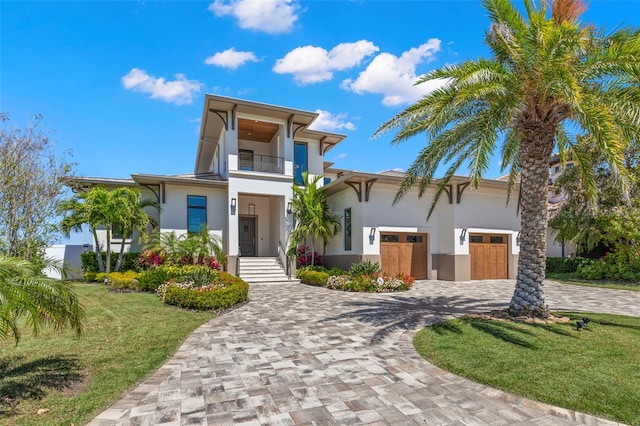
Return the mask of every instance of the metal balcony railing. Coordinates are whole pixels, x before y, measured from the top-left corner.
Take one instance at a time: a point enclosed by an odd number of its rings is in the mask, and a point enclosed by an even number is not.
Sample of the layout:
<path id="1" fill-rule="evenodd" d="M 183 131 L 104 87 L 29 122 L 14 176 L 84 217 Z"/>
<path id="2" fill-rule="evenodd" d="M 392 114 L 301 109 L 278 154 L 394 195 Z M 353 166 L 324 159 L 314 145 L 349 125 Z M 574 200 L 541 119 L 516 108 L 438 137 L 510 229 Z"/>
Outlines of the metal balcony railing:
<path id="1" fill-rule="evenodd" d="M 263 172 L 283 174 L 284 172 L 284 158 L 250 153 L 240 153 L 239 160 L 239 170 Z"/>

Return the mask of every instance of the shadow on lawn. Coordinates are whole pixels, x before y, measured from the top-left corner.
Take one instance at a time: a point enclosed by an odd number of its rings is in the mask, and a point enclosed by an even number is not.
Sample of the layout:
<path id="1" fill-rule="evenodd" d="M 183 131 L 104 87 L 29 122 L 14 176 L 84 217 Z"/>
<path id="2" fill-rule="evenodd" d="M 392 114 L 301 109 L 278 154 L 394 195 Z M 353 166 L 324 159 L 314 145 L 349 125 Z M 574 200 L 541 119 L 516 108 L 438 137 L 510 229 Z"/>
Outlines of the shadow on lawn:
<path id="1" fill-rule="evenodd" d="M 82 380 L 81 369 L 79 359 L 74 356 L 61 356 L 42 358 L 30 361 L 24 362 L 24 357 L 14 356 L 0 360 L 0 416 L 8 412 L 12 406 L 21 400 L 30 399 L 41 399 L 49 390 L 60 390 Z"/>
<path id="2" fill-rule="evenodd" d="M 504 304 L 495 303 L 487 299 L 476 299 L 457 296 L 447 297 L 416 297 L 392 296 L 387 299 L 345 303 L 345 306 L 350 306 L 357 309 L 333 317 L 327 318 L 321 321 L 330 321 L 351 318 L 355 318 L 361 322 L 370 324 L 378 328 L 370 340 L 370 344 L 378 343 L 391 334 L 397 331 L 410 330 L 415 330 L 438 323 L 456 317 L 473 312 L 480 312 L 504 308 Z"/>

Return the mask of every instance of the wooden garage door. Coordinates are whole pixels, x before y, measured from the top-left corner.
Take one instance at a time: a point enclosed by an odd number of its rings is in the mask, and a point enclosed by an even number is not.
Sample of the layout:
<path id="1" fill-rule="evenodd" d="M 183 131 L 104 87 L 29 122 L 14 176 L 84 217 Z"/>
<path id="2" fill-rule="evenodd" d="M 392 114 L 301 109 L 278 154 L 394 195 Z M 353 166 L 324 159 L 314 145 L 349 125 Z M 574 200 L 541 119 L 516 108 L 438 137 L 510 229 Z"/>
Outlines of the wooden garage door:
<path id="1" fill-rule="evenodd" d="M 417 279 L 427 279 L 427 234 L 403 233 L 381 233 L 380 251 L 381 257 L 381 271 L 393 274 L 401 272 L 408 274 Z"/>
<path id="2" fill-rule="evenodd" d="M 469 238 L 471 265 L 471 279 L 474 280 L 508 278 L 508 252 L 507 235 L 475 234 L 471 234 Z"/>

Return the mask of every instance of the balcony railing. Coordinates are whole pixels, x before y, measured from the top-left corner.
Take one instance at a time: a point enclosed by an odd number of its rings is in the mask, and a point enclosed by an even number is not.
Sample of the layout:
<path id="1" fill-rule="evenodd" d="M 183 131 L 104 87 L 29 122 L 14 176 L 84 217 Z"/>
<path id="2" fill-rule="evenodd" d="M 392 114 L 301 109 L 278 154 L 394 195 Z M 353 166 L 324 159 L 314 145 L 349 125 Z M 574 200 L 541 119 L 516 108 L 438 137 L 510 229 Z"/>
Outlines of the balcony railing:
<path id="1" fill-rule="evenodd" d="M 284 157 L 279 157 L 248 153 L 241 152 L 239 156 L 239 170 L 263 172 L 283 174 L 284 172 Z"/>

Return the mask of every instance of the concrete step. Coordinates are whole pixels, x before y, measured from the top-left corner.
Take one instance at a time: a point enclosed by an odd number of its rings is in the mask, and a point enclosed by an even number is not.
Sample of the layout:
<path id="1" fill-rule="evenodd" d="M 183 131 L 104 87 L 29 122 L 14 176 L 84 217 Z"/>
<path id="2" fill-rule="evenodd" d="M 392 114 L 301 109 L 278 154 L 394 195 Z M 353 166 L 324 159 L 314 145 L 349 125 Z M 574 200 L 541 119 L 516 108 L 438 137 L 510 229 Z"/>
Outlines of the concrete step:
<path id="1" fill-rule="evenodd" d="M 290 280 L 285 276 L 281 277 L 274 277 L 268 278 L 256 277 L 248 278 L 240 277 L 249 284 L 256 283 L 281 284 L 289 284 L 293 283 L 295 284 L 300 283 L 300 280 L 293 278 Z"/>

